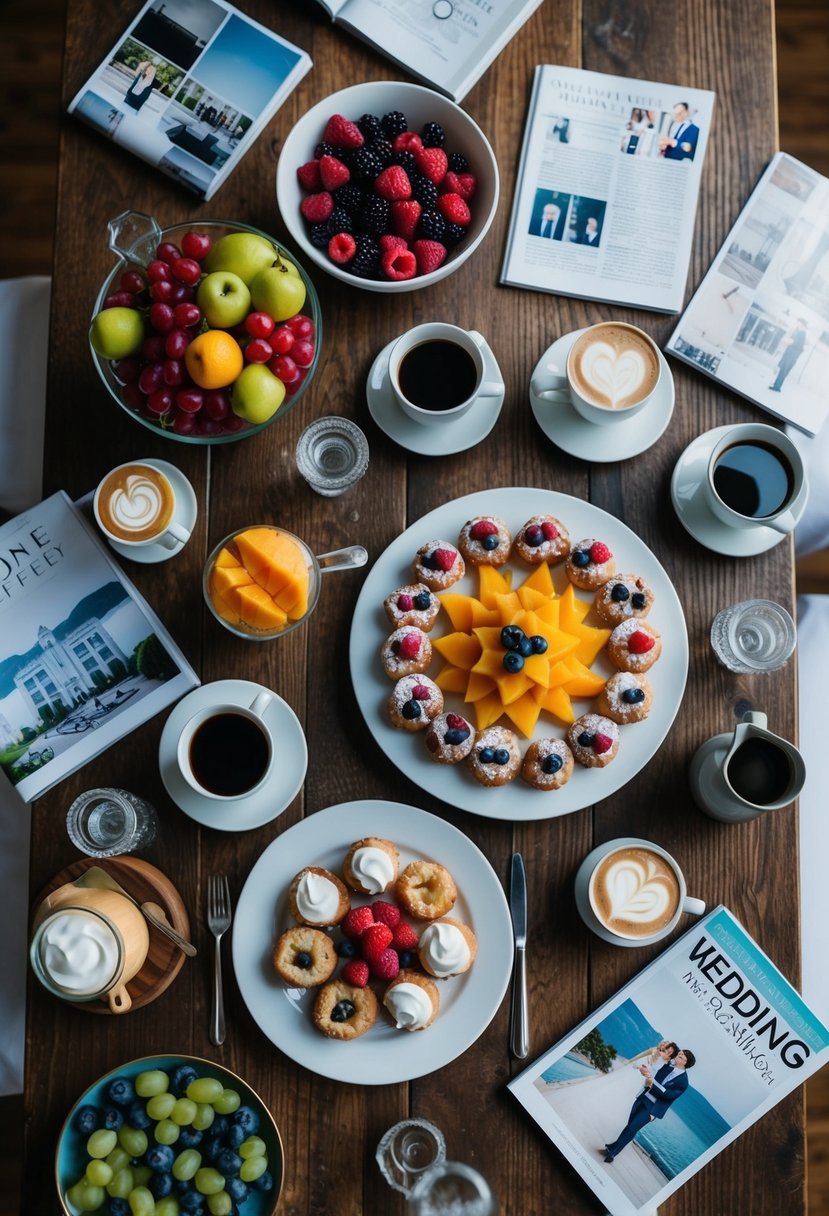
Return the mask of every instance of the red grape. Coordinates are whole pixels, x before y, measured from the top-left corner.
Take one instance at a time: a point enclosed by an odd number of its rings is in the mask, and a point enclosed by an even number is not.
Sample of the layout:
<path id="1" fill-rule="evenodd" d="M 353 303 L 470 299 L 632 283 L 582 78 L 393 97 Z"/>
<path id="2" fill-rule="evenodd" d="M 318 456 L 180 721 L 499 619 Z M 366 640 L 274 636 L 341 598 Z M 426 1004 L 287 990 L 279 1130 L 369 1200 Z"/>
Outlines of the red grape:
<path id="1" fill-rule="evenodd" d="M 161 361 L 165 357 L 164 340 L 160 335 L 152 335 L 144 340 L 141 349 L 141 355 L 145 362 L 155 363 Z"/>
<path id="2" fill-rule="evenodd" d="M 200 308 L 195 303 L 187 302 L 176 305 L 174 311 L 174 318 L 176 326 L 180 328 L 192 328 L 198 325 L 203 317 Z"/>
<path id="3" fill-rule="evenodd" d="M 244 350 L 244 355 L 247 362 L 265 364 L 273 357 L 273 351 L 270 344 L 264 338 L 254 338 L 249 341 Z"/>
<path id="4" fill-rule="evenodd" d="M 158 258 L 150 263 L 147 269 L 147 277 L 150 283 L 155 283 L 159 281 L 168 281 L 171 277 L 170 266 L 166 263 Z"/>
<path id="5" fill-rule="evenodd" d="M 141 392 L 137 384 L 132 382 L 124 385 L 121 391 L 121 398 L 124 403 L 129 408 L 137 410 L 143 406 L 145 399 L 145 394 Z"/>
<path id="6" fill-rule="evenodd" d="M 169 303 L 157 302 L 151 305 L 149 312 L 149 320 L 152 328 L 160 334 L 170 333 L 174 326 L 174 314 L 173 309 Z"/>
<path id="7" fill-rule="evenodd" d="M 149 290 L 150 297 L 153 301 L 160 302 L 168 302 L 172 300 L 174 289 L 174 284 L 169 280 L 160 280 L 153 282 Z"/>
<path id="8" fill-rule="evenodd" d="M 180 329 L 173 329 L 167 336 L 165 342 L 165 353 L 169 359 L 178 360 L 182 359 L 193 336 Z"/>
<path id="9" fill-rule="evenodd" d="M 278 356 L 271 360 L 268 366 L 272 373 L 278 377 L 286 386 L 299 378 L 300 374 L 300 370 L 294 361 L 290 356 Z"/>
<path id="10" fill-rule="evenodd" d="M 195 259 L 182 257 L 177 260 L 172 266 L 172 270 L 173 278 L 179 282 L 191 286 L 199 282 L 202 272 L 200 265 Z"/>
<path id="11" fill-rule="evenodd" d="M 122 275 L 119 284 L 121 289 L 133 295 L 140 293 L 145 288 L 145 281 L 142 275 L 138 271 L 132 270 L 127 270 Z"/>
<path id="12" fill-rule="evenodd" d="M 108 295 L 104 300 L 102 308 L 107 309 L 115 307 L 131 307 L 133 304 L 133 295 L 127 291 L 122 290 Z"/>
<path id="13" fill-rule="evenodd" d="M 168 358 L 163 365 L 163 382 L 169 387 L 179 387 L 184 382 L 186 374 L 185 368 L 183 362 L 177 358 Z"/>
<path id="14" fill-rule="evenodd" d="M 266 312 L 259 311 L 249 313 L 244 322 L 244 327 L 247 333 L 255 338 L 268 339 L 273 332 L 275 327 L 275 321 Z"/>
<path id="15" fill-rule="evenodd" d="M 138 385 L 142 392 L 148 395 L 160 388 L 163 382 L 163 364 L 160 362 L 146 364 L 142 370 L 139 377 Z"/>
<path id="16" fill-rule="evenodd" d="M 162 415 L 168 413 L 173 404 L 173 395 L 169 388 L 164 387 L 153 392 L 147 397 L 146 408 L 154 414 Z"/>
<path id="17" fill-rule="evenodd" d="M 275 353 L 280 355 L 284 355 L 289 353 L 295 341 L 295 337 L 291 329 L 286 325 L 280 325 L 274 332 L 271 338 L 271 345 Z"/>
<path id="18" fill-rule="evenodd" d="M 204 411 L 206 415 L 215 421 L 222 421 L 230 414 L 231 408 L 229 395 L 225 392 L 221 390 L 211 390 L 206 393 L 204 397 Z"/>
<path id="19" fill-rule="evenodd" d="M 181 244 L 182 252 L 188 257 L 201 261 L 207 254 L 212 246 L 212 240 L 207 234 L 194 231 L 190 231 L 183 236 Z"/>
<path id="20" fill-rule="evenodd" d="M 291 356 L 297 365 L 304 368 L 308 367 L 313 362 L 315 350 L 313 343 L 308 339 L 303 338 L 296 341 L 291 352 Z"/>
<path id="21" fill-rule="evenodd" d="M 224 421 L 224 432 L 231 433 L 241 430 L 246 424 L 244 419 L 233 413 L 231 413 Z"/>
<path id="22" fill-rule="evenodd" d="M 288 320 L 287 324 L 297 338 L 311 338 L 314 333 L 314 327 L 312 322 L 308 317 L 303 314 L 298 314 Z"/>
<path id="23" fill-rule="evenodd" d="M 157 247 L 156 254 L 158 259 L 171 265 L 181 257 L 181 252 L 177 245 L 170 242 L 163 242 Z"/>
<path id="24" fill-rule="evenodd" d="M 193 414 L 179 410 L 174 415 L 172 421 L 172 429 L 177 434 L 186 435 L 193 432 L 195 423 Z"/>
<path id="25" fill-rule="evenodd" d="M 181 284 L 174 284 L 170 299 L 171 303 L 176 306 L 182 303 L 189 303 L 194 301 L 195 297 L 195 292 L 192 286 Z"/>
<path id="26" fill-rule="evenodd" d="M 301 385 L 307 373 L 305 368 L 296 368 L 296 376 L 294 380 L 285 384 L 285 389 L 286 397 L 292 397 L 297 391 Z"/>
<path id="27" fill-rule="evenodd" d="M 204 393 L 199 388 L 183 388 L 178 391 L 175 396 L 175 402 L 179 410 L 191 414 L 196 413 L 201 410 L 204 403 Z"/>
<path id="28" fill-rule="evenodd" d="M 141 365 L 136 357 L 126 357 L 114 363 L 113 367 L 118 378 L 123 383 L 132 383 L 137 381 L 140 373 Z"/>

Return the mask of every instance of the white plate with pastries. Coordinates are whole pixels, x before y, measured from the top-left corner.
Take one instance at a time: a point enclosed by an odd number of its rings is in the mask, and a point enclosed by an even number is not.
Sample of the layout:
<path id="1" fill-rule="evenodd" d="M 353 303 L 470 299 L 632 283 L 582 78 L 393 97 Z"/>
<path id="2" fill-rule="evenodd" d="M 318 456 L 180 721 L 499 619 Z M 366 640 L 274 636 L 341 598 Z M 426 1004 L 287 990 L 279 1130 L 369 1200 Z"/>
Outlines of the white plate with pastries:
<path id="1" fill-rule="evenodd" d="M 232 940 L 233 961 L 239 988 L 251 1014 L 265 1035 L 288 1057 L 319 1075 L 351 1084 L 389 1084 L 409 1081 L 449 1064 L 477 1040 L 497 1012 L 508 986 L 513 960 L 512 928 L 507 902 L 500 882 L 487 858 L 465 834 L 438 817 L 411 806 L 379 800 L 362 800 L 340 804 L 315 812 L 273 840 L 254 865 L 240 894 L 234 917 Z M 451 915 L 472 929 L 479 947 L 471 968 L 462 974 L 436 981 L 441 1005 L 432 1025 L 417 1031 L 398 1030 L 382 1007 L 383 982 L 370 981 L 381 1005 L 374 1026 L 348 1042 L 330 1038 L 313 1026 L 312 1011 L 317 989 L 289 987 L 274 970 L 271 956 L 279 935 L 296 923 L 290 912 L 288 893 L 293 877 L 307 866 L 319 866 L 341 877 L 343 860 L 351 844 L 370 836 L 382 837 L 397 846 L 400 869 L 421 858 L 441 863 L 453 877 L 458 893 Z M 362 896 L 351 893 L 352 906 L 380 899 L 394 902 L 393 895 Z M 427 922 L 414 920 L 403 912 L 403 918 L 421 932 Z M 334 942 L 342 940 L 340 929 L 330 931 Z M 340 976 L 343 964 L 338 962 L 332 978 Z"/>

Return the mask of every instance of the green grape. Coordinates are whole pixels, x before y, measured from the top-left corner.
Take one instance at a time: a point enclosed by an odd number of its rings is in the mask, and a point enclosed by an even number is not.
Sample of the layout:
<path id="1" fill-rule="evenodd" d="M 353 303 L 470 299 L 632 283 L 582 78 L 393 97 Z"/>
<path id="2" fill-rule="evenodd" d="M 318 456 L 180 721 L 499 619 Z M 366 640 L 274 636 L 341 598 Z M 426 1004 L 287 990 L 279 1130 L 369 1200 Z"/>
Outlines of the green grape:
<path id="1" fill-rule="evenodd" d="M 207 1202 L 208 1209 L 212 1216 L 229 1216 L 232 1210 L 233 1205 L 230 1196 L 226 1191 L 223 1190 L 217 1193 L 209 1195 Z"/>
<path id="2" fill-rule="evenodd" d="M 207 1103 L 197 1103 L 197 1112 L 192 1121 L 192 1126 L 197 1130 L 203 1131 L 210 1127 L 214 1120 L 216 1112 L 211 1104 Z"/>
<path id="3" fill-rule="evenodd" d="M 146 1071 L 137 1075 L 134 1082 L 136 1093 L 142 1097 L 150 1097 L 164 1093 L 169 1089 L 169 1078 L 166 1072 L 156 1069 Z"/>
<path id="4" fill-rule="evenodd" d="M 115 1148 L 118 1141 L 116 1131 L 100 1129 L 91 1134 L 86 1143 L 86 1151 L 90 1157 L 103 1159 Z"/>
<path id="5" fill-rule="evenodd" d="M 156 1201 L 155 1216 L 180 1216 L 180 1206 L 177 1198 L 173 1196 L 168 1196 Z"/>
<path id="6" fill-rule="evenodd" d="M 126 1152 L 133 1158 L 141 1157 L 145 1153 L 148 1146 L 148 1139 L 146 1133 L 142 1130 L 133 1128 L 125 1123 L 117 1133 L 117 1141 Z"/>
<path id="7" fill-rule="evenodd" d="M 131 1159 L 130 1154 L 125 1151 L 122 1147 L 118 1146 L 105 1158 L 106 1163 L 111 1167 L 115 1174 L 130 1164 Z"/>
<path id="8" fill-rule="evenodd" d="M 146 1104 L 146 1111 L 148 1116 L 156 1121 L 167 1119 L 170 1115 L 176 1105 L 176 1099 L 174 1095 L 168 1092 L 154 1095 Z"/>
<path id="9" fill-rule="evenodd" d="M 154 1131 L 154 1137 L 156 1141 L 161 1144 L 170 1145 L 174 1144 L 178 1139 L 180 1134 L 180 1126 L 169 1119 L 165 1118 L 156 1124 Z"/>
<path id="10" fill-rule="evenodd" d="M 246 1183 L 253 1182 L 263 1174 L 267 1168 L 267 1159 L 262 1156 L 254 1156 L 244 1160 L 239 1171 L 239 1177 Z"/>
<path id="11" fill-rule="evenodd" d="M 93 1159 L 87 1166 L 85 1178 L 90 1184 L 100 1187 L 106 1187 L 111 1181 L 114 1175 L 113 1169 L 105 1161 L 98 1159 Z"/>
<path id="12" fill-rule="evenodd" d="M 208 1167 L 204 1167 L 197 1170 L 195 1177 L 195 1184 L 197 1191 L 205 1195 L 213 1195 L 224 1189 L 225 1179 L 216 1169 Z"/>
<path id="13" fill-rule="evenodd" d="M 264 1141 L 258 1136 L 251 1135 L 242 1143 L 238 1150 L 239 1155 L 245 1159 L 260 1156 L 266 1156 L 267 1151 L 267 1147 Z"/>
<path id="14" fill-rule="evenodd" d="M 140 1186 L 134 1189 L 128 1197 L 128 1201 L 131 1213 L 135 1216 L 154 1216 L 155 1210 L 155 1201 L 151 1192 L 146 1187 Z"/>
<path id="15" fill-rule="evenodd" d="M 224 1088 L 221 1082 L 214 1078 L 208 1077 L 203 1077 L 190 1082 L 186 1090 L 186 1096 L 197 1104 L 204 1103 L 213 1103 L 224 1093 Z"/>
<path id="16" fill-rule="evenodd" d="M 144 1164 L 138 1164 L 133 1167 L 133 1177 L 134 1187 L 146 1187 L 152 1178 L 153 1172 L 151 1168 Z"/>
<path id="17" fill-rule="evenodd" d="M 169 1113 L 169 1118 L 178 1125 L 185 1126 L 192 1124 L 198 1110 L 197 1104 L 189 1098 L 181 1098 L 176 1101 L 174 1106 Z"/>
<path id="18" fill-rule="evenodd" d="M 229 1089 L 225 1089 L 222 1093 L 213 1103 L 216 1112 L 220 1114 L 230 1114 L 237 1110 L 241 1103 L 240 1095 L 236 1091 Z"/>
<path id="19" fill-rule="evenodd" d="M 174 1178 L 184 1181 L 192 1179 L 201 1165 L 201 1154 L 195 1149 L 188 1149 L 181 1152 L 176 1158 L 172 1166 L 172 1173 Z"/>
<path id="20" fill-rule="evenodd" d="M 76 1208 L 83 1212 L 90 1212 L 98 1210 L 105 1201 L 106 1193 L 102 1187 L 91 1185 L 82 1179 L 67 1191 L 67 1198 Z"/>
<path id="21" fill-rule="evenodd" d="M 107 1193 L 112 1197 L 126 1199 L 136 1184 L 132 1168 L 124 1167 L 116 1171 L 111 1181 L 106 1187 Z"/>

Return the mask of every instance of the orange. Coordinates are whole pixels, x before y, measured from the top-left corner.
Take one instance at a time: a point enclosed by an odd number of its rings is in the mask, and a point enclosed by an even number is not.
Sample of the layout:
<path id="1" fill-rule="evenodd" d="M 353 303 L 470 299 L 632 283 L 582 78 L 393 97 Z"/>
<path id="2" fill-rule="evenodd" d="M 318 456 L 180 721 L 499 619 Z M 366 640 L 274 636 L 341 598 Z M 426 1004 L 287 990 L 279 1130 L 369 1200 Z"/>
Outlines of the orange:
<path id="1" fill-rule="evenodd" d="M 241 348 L 234 338 L 223 330 L 207 330 L 192 341 L 185 352 L 185 361 L 188 373 L 198 386 L 205 389 L 216 389 L 226 387 L 237 379 L 243 368 L 244 360 Z"/>

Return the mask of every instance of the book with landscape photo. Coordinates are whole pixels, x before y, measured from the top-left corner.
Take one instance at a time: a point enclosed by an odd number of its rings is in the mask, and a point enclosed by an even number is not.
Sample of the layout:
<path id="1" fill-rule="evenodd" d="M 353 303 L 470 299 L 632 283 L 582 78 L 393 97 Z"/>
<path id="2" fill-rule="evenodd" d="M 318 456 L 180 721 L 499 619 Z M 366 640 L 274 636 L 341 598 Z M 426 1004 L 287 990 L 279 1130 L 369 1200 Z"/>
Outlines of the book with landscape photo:
<path id="1" fill-rule="evenodd" d="M 721 906 L 710 912 L 594 1013 L 508 1084 L 510 1089 L 599 1198 L 611 1216 L 642 1216 L 653 1211 L 688 1179 L 829 1060 L 829 1031 L 728 910 Z"/>
<path id="2" fill-rule="evenodd" d="M 313 65 L 307 53 L 221 0 L 149 0 L 69 105 L 68 111 L 209 201 L 287 97 Z"/>
<path id="3" fill-rule="evenodd" d="M 709 91 L 542 64 L 536 68 L 525 128 L 501 281 L 507 285 L 665 312 L 679 312 L 684 299 L 703 164 L 711 127 L 715 95 Z"/>
<path id="4" fill-rule="evenodd" d="M 96 534 L 64 492 L 59 492 L 0 527 L 0 769 L 26 803 L 32 800 L 200 683 L 197 676 L 148 604 L 124 575 Z"/>
<path id="5" fill-rule="evenodd" d="M 829 413 L 829 252 L 829 180 L 785 153 L 777 153 L 768 165 L 671 336 L 666 350 L 783 420 L 812 435 L 821 429 Z"/>

